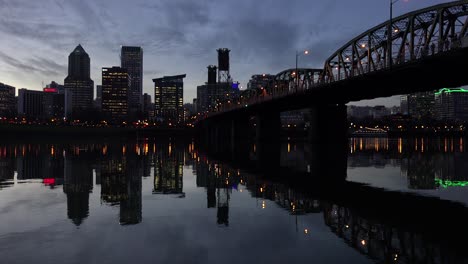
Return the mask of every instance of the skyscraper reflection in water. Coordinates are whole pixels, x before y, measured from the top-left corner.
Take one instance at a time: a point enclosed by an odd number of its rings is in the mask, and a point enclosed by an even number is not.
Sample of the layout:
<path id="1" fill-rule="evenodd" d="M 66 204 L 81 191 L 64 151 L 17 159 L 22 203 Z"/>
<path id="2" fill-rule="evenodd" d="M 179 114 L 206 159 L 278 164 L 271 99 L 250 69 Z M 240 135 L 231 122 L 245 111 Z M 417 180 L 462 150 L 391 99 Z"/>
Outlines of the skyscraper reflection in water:
<path id="1" fill-rule="evenodd" d="M 72 220 L 74 224 L 78 226 L 82 224 L 83 220 L 89 216 L 89 195 L 93 188 L 93 182 L 92 169 L 91 165 L 87 160 L 80 156 L 81 149 L 77 146 L 65 154 L 64 171 L 64 183 L 63 190 L 67 197 L 67 208 L 68 218 Z"/>
<path id="2" fill-rule="evenodd" d="M 130 147 L 126 145 L 106 146 L 106 153 L 101 156 L 100 176 L 101 178 L 101 200 L 106 203 L 112 206 L 120 205 L 120 225 L 139 224 L 142 220 L 142 200 L 141 202 L 142 175 L 140 175 L 141 170 L 138 165 L 139 157 L 133 152 L 125 150 Z"/>
<path id="3" fill-rule="evenodd" d="M 179 199 L 185 197 L 185 193 L 183 191 L 183 176 L 184 154 L 183 149 L 175 143 L 171 141 L 157 144 L 154 172 L 154 183 L 153 194 L 171 194 L 178 195 Z"/>

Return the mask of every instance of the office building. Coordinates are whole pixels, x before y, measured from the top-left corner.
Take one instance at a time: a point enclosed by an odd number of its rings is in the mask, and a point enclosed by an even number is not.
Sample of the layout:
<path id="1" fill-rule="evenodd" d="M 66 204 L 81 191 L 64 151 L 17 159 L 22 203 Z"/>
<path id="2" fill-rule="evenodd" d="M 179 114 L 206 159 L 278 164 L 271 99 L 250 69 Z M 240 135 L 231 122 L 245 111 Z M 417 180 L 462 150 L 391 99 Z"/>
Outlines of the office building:
<path id="1" fill-rule="evenodd" d="M 150 95 L 146 93 L 143 96 L 143 114 L 145 119 L 148 119 L 153 117 L 154 116 L 153 111 L 153 105 L 151 101 L 151 95 Z"/>
<path id="2" fill-rule="evenodd" d="M 0 117 L 13 117 L 16 115 L 15 102 L 15 92 L 16 88 L 2 83 L 0 83 Z"/>
<path id="3" fill-rule="evenodd" d="M 271 90 L 274 86 L 275 80 L 275 75 L 267 74 L 258 74 L 256 75 L 252 75 L 252 76 L 247 85 L 247 89 L 250 90 L 259 90 L 264 89 L 268 92 L 271 92 Z"/>
<path id="4" fill-rule="evenodd" d="M 47 87 L 43 89 L 43 110 L 44 118 L 49 119 L 63 119 L 65 116 L 65 93 L 60 94 L 58 88 L 53 88 L 49 87 L 48 89 Z"/>
<path id="5" fill-rule="evenodd" d="M 59 84 L 54 81 L 53 81 L 49 84 L 47 84 L 45 88 L 50 89 L 55 89 L 54 93 L 55 92 L 60 94 L 64 94 L 65 92 L 65 90 L 64 85 Z M 45 89 L 44 91 L 46 91 Z"/>
<path id="6" fill-rule="evenodd" d="M 436 116 L 438 120 L 449 121 L 468 121 L 468 87 L 460 87 L 462 88 L 451 89 L 445 88 L 435 93 Z"/>
<path id="7" fill-rule="evenodd" d="M 160 78 L 153 79 L 155 87 L 155 104 L 154 108 L 155 114 L 155 118 L 159 121 L 170 125 L 182 125 L 184 116 L 183 103 L 183 80 L 186 76 L 184 73 L 183 75 L 167 76 Z"/>
<path id="8" fill-rule="evenodd" d="M 139 111 L 142 111 L 142 99 L 143 77 L 143 51 L 141 47 L 122 46 L 121 51 L 121 67 L 126 69 L 131 79 L 129 93 L 129 109 L 131 114 L 134 115 Z"/>
<path id="9" fill-rule="evenodd" d="M 25 117 L 31 119 L 40 119 L 44 117 L 44 94 L 42 91 L 28 90 L 23 88 L 18 90 L 18 116 Z"/>
<path id="10" fill-rule="evenodd" d="M 68 75 L 64 81 L 64 88 L 70 92 L 71 92 L 71 106 L 73 114 L 76 114 L 88 110 L 92 107 L 93 97 L 94 82 L 90 77 L 90 57 L 86 52 L 81 45 L 78 45 L 69 56 L 68 71 Z"/>
<path id="11" fill-rule="evenodd" d="M 420 120 L 423 119 L 433 118 L 435 114 L 435 100 L 434 91 L 430 91 L 428 92 L 422 92 L 411 94 L 401 96 L 400 100 L 400 107 L 403 114 L 408 114 L 414 119 Z"/>
<path id="12" fill-rule="evenodd" d="M 130 79 L 126 69 L 118 67 L 113 67 L 111 68 L 102 68 L 102 112 L 105 119 L 110 122 L 115 123 L 120 123 L 128 119 L 128 107 L 129 93 Z"/>

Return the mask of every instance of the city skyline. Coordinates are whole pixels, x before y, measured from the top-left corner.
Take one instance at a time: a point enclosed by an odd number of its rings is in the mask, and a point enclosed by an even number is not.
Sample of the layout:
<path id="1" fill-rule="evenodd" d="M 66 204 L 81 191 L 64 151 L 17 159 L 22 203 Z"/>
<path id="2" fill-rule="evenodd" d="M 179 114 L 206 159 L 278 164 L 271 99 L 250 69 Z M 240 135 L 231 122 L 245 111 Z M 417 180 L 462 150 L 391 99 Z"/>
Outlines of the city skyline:
<path id="1" fill-rule="evenodd" d="M 0 44 L 0 68 L 1 82 L 20 88 L 41 90 L 45 84 L 53 80 L 61 82 L 67 75 L 67 56 L 76 45 L 82 44 L 91 58 L 91 77 L 97 85 L 101 83 L 100 70 L 104 66 L 120 65 L 120 47 L 124 45 L 139 46 L 145 51 L 143 93 L 152 94 L 152 83 L 151 79 L 185 72 L 187 76 L 184 101 L 189 103 L 196 95 L 196 86 L 206 83 L 206 67 L 216 60 L 216 49 L 222 47 L 231 48 L 231 76 L 245 88 L 250 77 L 254 74 L 268 73 L 275 74 L 294 65 L 294 53 L 301 48 L 311 50 L 311 54 L 299 60 L 300 67 L 322 67 L 325 59 L 350 39 L 381 22 L 388 20 L 388 1 L 377 2 L 368 0 L 356 4 L 345 1 L 333 1 L 302 8 L 306 2 L 286 3 L 267 3 L 263 5 L 254 5 L 247 1 L 236 3 L 235 10 L 231 3 L 223 2 L 216 3 L 179 1 L 175 3 L 167 1 L 151 5 L 147 0 L 131 4 L 123 2 L 113 5 L 88 1 L 51 1 L 39 4 L 28 1 L 2 1 L 0 30 L 9 40 Z M 448 1 L 414 1 L 398 3 L 394 7 L 394 17 L 417 9 Z M 399 96 L 352 103 L 359 105 L 399 105 Z M 139 13 L 139 21 L 113 19 L 109 14 L 119 14 L 123 12 Z M 362 10 L 372 10 L 374 15 L 362 16 Z M 46 14 L 51 12 L 60 14 L 52 18 Z M 237 22 L 232 24 L 226 17 Z M 61 17 L 66 12 L 69 18 Z M 154 21 L 157 13 L 161 17 Z M 44 8 L 49 12 L 41 12 Z M 326 9 L 328 16 L 324 15 Z"/>

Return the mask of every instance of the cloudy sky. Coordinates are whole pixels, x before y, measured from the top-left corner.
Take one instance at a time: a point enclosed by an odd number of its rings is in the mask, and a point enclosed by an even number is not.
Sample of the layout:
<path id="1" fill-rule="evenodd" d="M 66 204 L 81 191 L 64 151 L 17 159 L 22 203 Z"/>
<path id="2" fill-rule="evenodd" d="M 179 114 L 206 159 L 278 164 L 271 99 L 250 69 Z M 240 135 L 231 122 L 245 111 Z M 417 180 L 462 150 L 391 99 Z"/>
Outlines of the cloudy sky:
<path id="1" fill-rule="evenodd" d="M 62 83 L 67 73 L 67 57 L 79 42 L 91 56 L 91 75 L 96 85 L 101 83 L 100 68 L 120 65 L 119 53 L 121 44 L 142 46 L 144 50 L 144 92 L 152 94 L 152 78 L 186 73 L 184 100 L 189 103 L 196 95 L 196 86 L 206 82 L 206 65 L 217 63 L 217 48 L 226 47 L 231 49 L 231 76 L 245 87 L 251 75 L 261 73 L 277 73 L 285 69 L 294 67 L 296 50 L 310 49 L 310 55 L 300 58 L 299 67 L 322 67 L 324 60 L 350 39 L 389 18 L 389 0 L 262 0 L 258 1 L 248 0 L 105 0 L 0 0 L 0 81 L 19 88 L 38 89 L 53 80 Z M 394 5 L 395 16 L 421 8 L 448 1 L 438 0 L 402 0 Z M 391 105 L 400 104 L 397 97 L 358 102 L 359 106 L 380 104 Z"/>

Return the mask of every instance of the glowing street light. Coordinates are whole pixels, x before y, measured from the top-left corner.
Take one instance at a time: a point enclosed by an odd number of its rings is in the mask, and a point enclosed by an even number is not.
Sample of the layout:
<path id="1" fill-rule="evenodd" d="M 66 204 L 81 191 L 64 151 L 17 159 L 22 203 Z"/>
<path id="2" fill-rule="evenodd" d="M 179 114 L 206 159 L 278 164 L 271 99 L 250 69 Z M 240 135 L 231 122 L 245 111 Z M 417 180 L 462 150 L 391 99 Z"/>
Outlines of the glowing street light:
<path id="1" fill-rule="evenodd" d="M 390 2 L 390 16 L 389 25 L 387 31 L 387 47 L 388 54 L 386 55 L 388 56 L 389 68 L 391 69 L 393 61 L 392 60 L 392 44 L 393 20 L 393 5 L 399 1 L 401 0 L 389 0 Z M 404 0 L 404 2 L 408 2 L 410 0 Z M 398 29 L 396 29 L 395 32 L 396 34 L 398 31 Z"/>
<path id="2" fill-rule="evenodd" d="M 309 52 L 308 50 L 304 50 L 303 52 L 296 51 L 296 65 L 295 69 L 296 67 L 295 73 L 297 73 L 295 77 L 296 77 L 296 84 L 295 91 L 297 92 L 299 84 L 299 80 L 298 67 L 298 59 L 299 55 L 303 54 L 308 56 Z"/>

